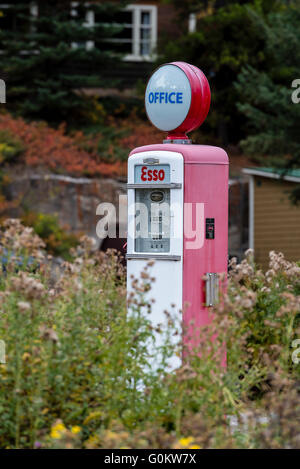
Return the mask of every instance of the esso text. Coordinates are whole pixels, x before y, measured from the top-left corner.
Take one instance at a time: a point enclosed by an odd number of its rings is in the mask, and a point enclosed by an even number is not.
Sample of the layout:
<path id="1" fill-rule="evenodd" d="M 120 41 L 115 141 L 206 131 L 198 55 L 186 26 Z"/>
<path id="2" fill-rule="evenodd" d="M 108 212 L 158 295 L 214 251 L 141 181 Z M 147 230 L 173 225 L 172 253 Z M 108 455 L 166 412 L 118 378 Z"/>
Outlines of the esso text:
<path id="1" fill-rule="evenodd" d="M 144 182 L 155 181 L 153 182 L 160 181 L 164 181 L 165 177 L 165 172 L 163 169 L 157 170 L 159 169 L 149 169 L 149 168 L 145 166 L 141 168 L 141 180 Z"/>

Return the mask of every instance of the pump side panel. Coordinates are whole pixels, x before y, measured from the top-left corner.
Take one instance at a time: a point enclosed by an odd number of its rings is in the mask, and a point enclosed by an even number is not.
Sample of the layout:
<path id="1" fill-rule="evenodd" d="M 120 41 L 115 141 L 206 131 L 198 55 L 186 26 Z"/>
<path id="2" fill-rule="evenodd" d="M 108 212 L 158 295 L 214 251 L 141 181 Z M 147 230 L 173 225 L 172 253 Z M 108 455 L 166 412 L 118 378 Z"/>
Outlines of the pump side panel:
<path id="1" fill-rule="evenodd" d="M 215 148 L 215 161 L 202 163 L 205 159 L 205 148 L 194 146 L 193 163 L 185 163 L 184 218 L 185 233 L 184 239 L 183 288 L 183 320 L 186 329 L 184 341 L 194 348 L 199 342 L 199 328 L 211 322 L 210 308 L 205 306 L 206 301 L 204 276 L 208 273 L 227 273 L 228 253 L 228 164 L 224 158 L 224 150 Z M 186 227 L 192 223 L 188 219 L 187 203 L 202 203 L 204 211 L 201 215 L 200 221 L 195 219 L 195 211 L 193 211 L 192 224 L 193 230 L 198 222 L 197 230 L 201 230 L 204 238 L 202 247 L 192 248 L 191 239 L 187 239 L 187 232 Z M 214 239 L 206 239 L 206 218 L 214 219 Z M 220 154 L 224 161 L 220 165 Z"/>

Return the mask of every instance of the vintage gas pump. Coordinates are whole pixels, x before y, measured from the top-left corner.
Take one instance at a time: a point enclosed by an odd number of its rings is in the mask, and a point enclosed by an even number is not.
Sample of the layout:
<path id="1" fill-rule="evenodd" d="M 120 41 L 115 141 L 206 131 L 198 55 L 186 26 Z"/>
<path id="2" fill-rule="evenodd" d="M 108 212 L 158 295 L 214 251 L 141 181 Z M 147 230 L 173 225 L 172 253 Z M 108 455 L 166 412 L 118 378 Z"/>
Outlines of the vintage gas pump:
<path id="1" fill-rule="evenodd" d="M 156 279 L 148 296 L 155 299 L 150 317 L 153 325 L 162 322 L 164 309 L 169 311 L 172 303 L 182 312 L 182 320 L 185 332 L 184 340 L 189 349 L 197 345 L 197 333 L 195 337 L 191 332 L 210 322 L 209 310 L 219 300 L 219 274 L 227 272 L 228 230 L 228 157 L 223 149 L 211 146 L 193 145 L 186 134 L 200 126 L 208 114 L 211 96 L 208 82 L 204 74 L 196 67 L 183 62 L 176 62 L 160 66 L 151 77 L 146 88 L 145 102 L 148 118 L 158 129 L 169 132 L 164 143 L 145 146 L 132 150 L 128 162 L 128 228 L 127 259 L 128 291 L 131 291 L 132 275 L 137 279 L 149 260 L 154 260 L 151 275 Z"/>

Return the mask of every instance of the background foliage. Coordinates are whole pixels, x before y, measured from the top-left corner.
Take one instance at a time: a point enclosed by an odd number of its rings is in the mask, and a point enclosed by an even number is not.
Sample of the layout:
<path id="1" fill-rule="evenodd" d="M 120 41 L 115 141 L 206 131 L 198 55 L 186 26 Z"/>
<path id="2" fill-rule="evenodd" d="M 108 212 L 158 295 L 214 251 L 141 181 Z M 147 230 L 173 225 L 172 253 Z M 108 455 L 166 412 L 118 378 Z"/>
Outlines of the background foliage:
<path id="1" fill-rule="evenodd" d="M 75 122 L 82 121 L 93 111 L 95 101 L 86 97 L 82 89 L 88 87 L 103 87 L 117 85 L 117 80 L 113 81 L 104 77 L 102 72 L 107 67 L 122 66 L 121 56 L 113 53 L 110 41 L 123 27 L 119 24 L 112 25 L 114 16 L 120 7 L 124 6 L 126 2 L 96 1 L 89 4 L 84 1 L 77 1 L 72 13 L 69 0 L 50 0 L 38 2 L 39 14 L 34 18 L 30 13 L 30 1 L 17 0 L 12 3 L 9 13 L 6 8 L 2 15 L 13 15 L 13 29 L 0 29 L 1 57 L 2 74 L 9 84 L 7 100 L 11 109 L 24 116 L 36 119 L 45 119 L 50 122 L 57 123 L 66 120 Z M 94 26 L 85 27 L 87 9 L 94 11 L 97 19 Z M 97 46 L 87 50 L 86 43 L 93 40 Z"/>
<path id="2" fill-rule="evenodd" d="M 212 104 L 207 123 L 203 128 L 204 133 L 209 132 L 219 139 L 222 144 L 237 143 L 244 134 L 245 130 L 245 120 L 237 108 L 238 94 L 233 85 L 244 66 L 254 66 L 259 70 L 268 70 L 270 66 L 270 58 L 266 53 L 267 38 L 264 30 L 258 26 L 257 18 L 265 18 L 269 12 L 279 8 L 280 2 L 269 0 L 246 2 L 207 2 L 199 1 L 179 2 L 175 0 L 174 4 L 179 10 L 179 21 L 186 17 L 189 11 L 195 12 L 197 20 L 196 32 L 182 34 L 176 41 L 162 45 L 164 61 L 181 60 L 194 64 L 204 71 L 208 78 L 212 92 Z M 252 16 L 255 10 L 256 16 Z"/>
<path id="3" fill-rule="evenodd" d="M 62 257 L 67 260 L 71 260 L 70 249 L 76 247 L 79 243 L 79 236 L 77 235 L 68 233 L 68 227 L 60 227 L 58 219 L 56 215 L 38 213 L 30 212 L 26 212 L 22 218 L 22 221 L 25 225 L 33 228 L 35 233 L 44 241 L 48 253 L 52 255 Z"/>
<path id="4" fill-rule="evenodd" d="M 254 16 L 255 22 L 262 31 L 267 39 L 266 44 L 266 54 L 270 57 L 271 65 L 268 71 L 260 71 L 256 65 L 249 65 L 243 69 L 239 75 L 236 87 L 240 94 L 241 99 L 238 107 L 247 117 L 249 123 L 247 136 L 242 142 L 242 147 L 250 154 L 258 156 L 268 155 L 271 164 L 285 171 L 295 168 L 299 168 L 300 162 L 300 135 L 299 130 L 300 108 L 296 102 L 292 102 L 292 93 L 297 91 L 291 86 L 295 79 L 299 79 L 300 67 L 300 2 L 296 1 L 285 7 L 282 12 L 272 13 L 265 19 Z M 293 192 L 293 200 L 300 200 L 300 188 L 299 184 Z M 300 80 L 298 80 L 297 88 L 300 88 Z"/>
<path id="5" fill-rule="evenodd" d="M 58 129 L 54 129 L 45 123 L 35 122 L 28 123 L 24 119 L 20 118 L 15 119 L 10 114 L 4 114 L 0 116 L 0 155 L 1 153 L 1 146 L 8 156 L 2 158 L 2 162 L 11 162 L 14 157 L 14 162 L 22 163 L 29 167 L 42 167 L 47 168 L 55 172 L 66 172 L 70 174 L 77 175 L 93 176 L 101 174 L 105 176 L 114 176 L 124 174 L 124 165 L 118 159 L 114 152 L 113 145 L 110 151 L 101 151 L 101 147 L 103 138 L 102 134 L 98 131 L 97 135 L 85 135 L 82 131 L 77 131 L 71 134 L 67 134 L 65 125 L 61 124 Z M 110 141 L 106 139 L 104 144 L 109 146 Z M 11 148 L 9 154 L 7 148 Z"/>

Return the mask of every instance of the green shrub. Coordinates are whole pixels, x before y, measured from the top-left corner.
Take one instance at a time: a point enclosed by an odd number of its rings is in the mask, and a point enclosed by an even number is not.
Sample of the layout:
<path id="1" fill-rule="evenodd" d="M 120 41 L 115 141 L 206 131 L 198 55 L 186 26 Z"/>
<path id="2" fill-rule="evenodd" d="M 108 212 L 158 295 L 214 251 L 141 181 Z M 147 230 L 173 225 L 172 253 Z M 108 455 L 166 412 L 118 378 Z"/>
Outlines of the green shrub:
<path id="1" fill-rule="evenodd" d="M 6 162 L 11 162 L 16 160 L 18 156 L 24 152 L 24 146 L 18 137 L 14 136 L 10 131 L 4 130 L 0 130 L 0 165 Z"/>
<path id="2" fill-rule="evenodd" d="M 234 328 L 231 332 L 229 338 L 231 342 L 238 337 L 244 337 L 244 353 L 248 355 L 248 362 L 252 367 L 261 365 L 265 357 L 272 358 L 272 362 L 278 360 L 282 369 L 288 372 L 291 368 L 291 342 L 299 337 L 300 299 L 300 267 L 296 263 L 287 261 L 281 253 L 270 252 L 269 270 L 265 272 L 258 269 L 253 260 L 253 254 L 249 249 L 247 253 L 247 258 L 238 266 L 235 259 L 231 263 L 230 281 L 226 298 L 219 308 L 222 312 L 231 316 L 234 323 Z M 293 367 L 294 373 L 299 376 L 300 368 Z"/>
<path id="3" fill-rule="evenodd" d="M 33 227 L 35 232 L 45 241 L 47 251 L 51 254 L 62 257 L 65 259 L 70 260 L 70 249 L 76 247 L 79 242 L 77 235 L 67 233 L 66 229 L 62 228 L 59 224 L 57 216 L 49 214 L 36 213 L 30 212 L 25 215 L 22 220 L 25 225 Z"/>

